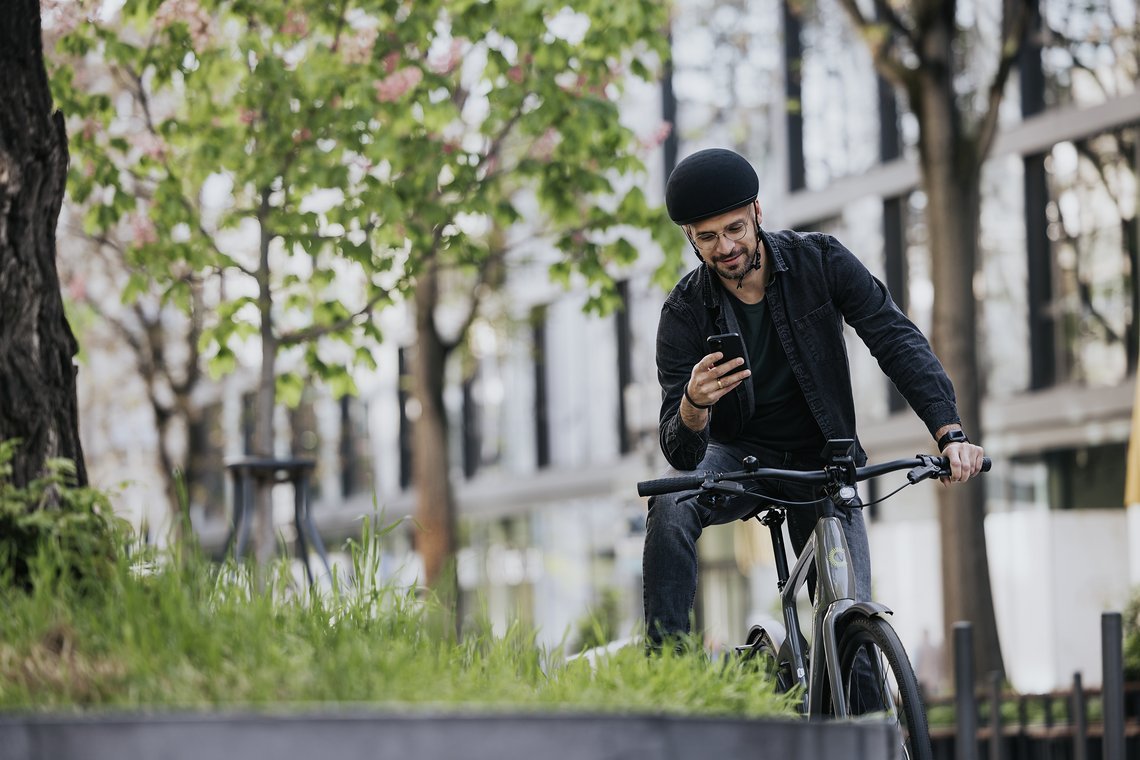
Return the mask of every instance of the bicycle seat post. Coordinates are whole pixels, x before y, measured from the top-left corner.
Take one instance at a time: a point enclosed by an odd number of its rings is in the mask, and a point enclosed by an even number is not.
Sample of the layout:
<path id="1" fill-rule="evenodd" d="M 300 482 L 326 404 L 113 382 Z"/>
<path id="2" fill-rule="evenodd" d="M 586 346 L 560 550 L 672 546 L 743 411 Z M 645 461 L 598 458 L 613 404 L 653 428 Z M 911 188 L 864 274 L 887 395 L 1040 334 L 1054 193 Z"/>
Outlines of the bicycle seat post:
<path id="1" fill-rule="evenodd" d="M 782 526 L 786 517 L 781 509 L 770 509 L 759 514 L 755 517 L 761 524 L 767 527 L 770 533 L 772 546 L 774 551 L 777 574 L 777 587 L 781 592 L 788 582 L 789 572 L 787 554 L 783 536 Z"/>

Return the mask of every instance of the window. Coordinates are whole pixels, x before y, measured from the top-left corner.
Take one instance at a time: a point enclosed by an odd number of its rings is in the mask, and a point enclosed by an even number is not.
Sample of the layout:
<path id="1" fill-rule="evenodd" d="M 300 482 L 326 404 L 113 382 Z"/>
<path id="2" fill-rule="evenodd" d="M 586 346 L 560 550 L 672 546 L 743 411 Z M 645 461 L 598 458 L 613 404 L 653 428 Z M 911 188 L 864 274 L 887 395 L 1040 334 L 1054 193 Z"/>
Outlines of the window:
<path id="1" fill-rule="evenodd" d="M 991 158 L 984 166 L 981 178 L 981 203 L 979 225 L 979 246 L 980 268 L 975 280 L 978 314 L 978 346 L 979 366 L 986 394 L 990 397 L 1008 397 L 1028 389 L 1031 382 L 1031 322 L 1036 316 L 1030 312 L 1027 284 L 1030 278 L 1028 267 L 1032 257 L 1047 263 L 1049 254 L 1046 246 L 1029 247 L 1026 231 L 1042 225 L 1030 216 L 1026 201 L 1029 190 L 1026 162 L 1018 156 L 1006 155 Z"/>
<path id="2" fill-rule="evenodd" d="M 1042 65 L 1045 81 L 1045 97 L 1049 106 L 1058 106 L 1072 104 L 1091 105 L 1134 92 L 1138 77 L 1137 63 L 1140 59 L 1136 35 L 1137 13 L 1135 3 L 1112 0 L 1086 0 L 1076 13 L 1071 3 L 1054 0 L 1041 2 L 1041 14 L 1047 31 L 1044 38 L 1049 44 L 1042 50 Z"/>
<path id="3" fill-rule="evenodd" d="M 551 444 L 549 420 L 549 406 L 547 377 L 546 340 L 547 326 L 546 307 L 542 306 L 532 310 L 531 317 L 533 364 L 534 406 L 536 467 L 540 469 L 547 467 L 551 464 Z"/>
<path id="4" fill-rule="evenodd" d="M 1059 376 L 1063 380 L 1096 386 L 1119 384 L 1135 366 L 1136 327 L 1135 320 L 1137 241 L 1137 128 L 1100 134 L 1090 139 L 1058 143 L 1045 159 L 1049 196 L 1046 212 L 1054 263 L 1054 311 L 1057 315 Z"/>
<path id="5" fill-rule="evenodd" d="M 878 162 L 880 150 L 878 109 L 879 85 L 867 47 L 854 30 L 845 12 L 835 0 L 818 0 L 813 13 L 803 19 L 801 37 L 803 44 L 801 91 L 805 174 L 807 189 L 823 189 L 837 179 L 861 174 Z"/>
<path id="6" fill-rule="evenodd" d="M 410 410 L 412 400 L 410 392 L 410 384 L 411 380 L 407 366 L 407 349 L 400 347 L 398 351 L 398 381 L 397 396 L 399 411 L 399 426 L 398 435 L 399 457 L 399 483 L 401 489 L 406 489 L 411 485 L 413 477 L 412 460 L 413 456 L 412 433 L 412 417 Z"/>
<path id="7" fill-rule="evenodd" d="M 225 432 L 222 426 L 222 406 L 220 402 L 204 406 L 190 422 L 188 468 L 186 479 L 190 505 L 208 519 L 225 518 L 226 510 L 224 453 L 225 449 Z"/>
<path id="8" fill-rule="evenodd" d="M 618 409 L 617 419 L 619 450 L 622 454 L 629 454 L 633 449 L 633 439 L 628 422 L 628 412 L 626 400 L 626 390 L 633 382 L 632 351 L 633 338 L 630 315 L 630 295 L 629 282 L 624 280 L 617 283 L 621 305 L 614 315 L 617 353 Z"/>
<path id="9" fill-rule="evenodd" d="M 320 440 L 315 407 L 313 401 L 313 392 L 311 387 L 306 387 L 299 405 L 288 412 L 291 439 L 290 444 L 291 456 L 295 458 L 313 460 L 317 463 L 309 482 L 310 498 L 320 499 L 321 470 L 320 455 Z"/>
<path id="10" fill-rule="evenodd" d="M 1006 497 L 1013 508 L 1086 509 L 1123 509 L 1127 443 L 1115 444 L 1049 451 L 1032 456 L 1014 458 L 1007 474 Z"/>
<path id="11" fill-rule="evenodd" d="M 367 405 L 356 397 L 345 396 L 340 399 L 340 415 L 341 421 L 339 455 L 339 466 L 342 496 L 346 498 L 357 494 L 370 492 L 372 487 Z"/>

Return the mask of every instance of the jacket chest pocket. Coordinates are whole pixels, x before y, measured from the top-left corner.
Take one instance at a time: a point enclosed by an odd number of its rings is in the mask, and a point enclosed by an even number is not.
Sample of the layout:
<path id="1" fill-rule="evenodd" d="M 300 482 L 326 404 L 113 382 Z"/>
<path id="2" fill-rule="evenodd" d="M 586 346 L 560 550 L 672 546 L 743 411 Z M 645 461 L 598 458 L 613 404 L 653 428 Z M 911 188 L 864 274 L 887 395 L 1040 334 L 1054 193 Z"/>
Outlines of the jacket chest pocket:
<path id="1" fill-rule="evenodd" d="M 802 317 L 795 320 L 793 324 L 796 336 L 809 353 L 813 361 L 833 361 L 846 359 L 846 349 L 841 324 L 837 313 L 831 301 L 827 302 Z"/>

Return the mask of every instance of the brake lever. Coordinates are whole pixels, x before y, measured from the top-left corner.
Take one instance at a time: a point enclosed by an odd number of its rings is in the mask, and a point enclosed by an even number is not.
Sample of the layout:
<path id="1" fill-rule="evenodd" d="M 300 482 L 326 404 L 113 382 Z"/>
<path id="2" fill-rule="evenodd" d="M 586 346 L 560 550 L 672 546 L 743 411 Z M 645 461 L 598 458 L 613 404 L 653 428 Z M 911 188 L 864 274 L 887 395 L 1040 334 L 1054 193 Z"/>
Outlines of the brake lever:
<path id="1" fill-rule="evenodd" d="M 734 481 L 722 481 L 716 480 L 710 477 L 705 479 L 700 487 L 704 492 L 717 493 L 728 495 L 734 495 L 746 493 L 747 489 L 741 483 Z"/>
<path id="2" fill-rule="evenodd" d="M 914 484 L 926 479 L 943 476 L 944 472 L 941 463 L 938 459 L 930 455 L 920 455 L 919 457 L 923 464 L 910 470 L 907 474 L 907 478 L 910 483 Z"/>

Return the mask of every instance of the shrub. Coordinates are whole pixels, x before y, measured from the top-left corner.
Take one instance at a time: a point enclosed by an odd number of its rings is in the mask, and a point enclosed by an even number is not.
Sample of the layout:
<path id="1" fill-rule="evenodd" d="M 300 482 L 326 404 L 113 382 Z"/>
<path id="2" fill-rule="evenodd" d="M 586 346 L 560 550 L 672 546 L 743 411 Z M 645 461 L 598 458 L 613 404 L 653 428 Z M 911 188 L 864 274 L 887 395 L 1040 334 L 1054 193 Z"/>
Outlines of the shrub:
<path id="1" fill-rule="evenodd" d="M 21 488 L 12 483 L 12 460 L 19 441 L 0 441 L 0 585 L 30 591 L 34 576 L 46 581 L 66 576 L 81 585 L 101 582 L 108 577 L 125 534 L 125 523 L 114 516 L 107 497 L 95 489 L 75 486 L 75 464 L 67 460 L 52 460 L 47 463 L 45 475 Z M 32 568 L 39 563 L 52 569 L 36 575 Z"/>

